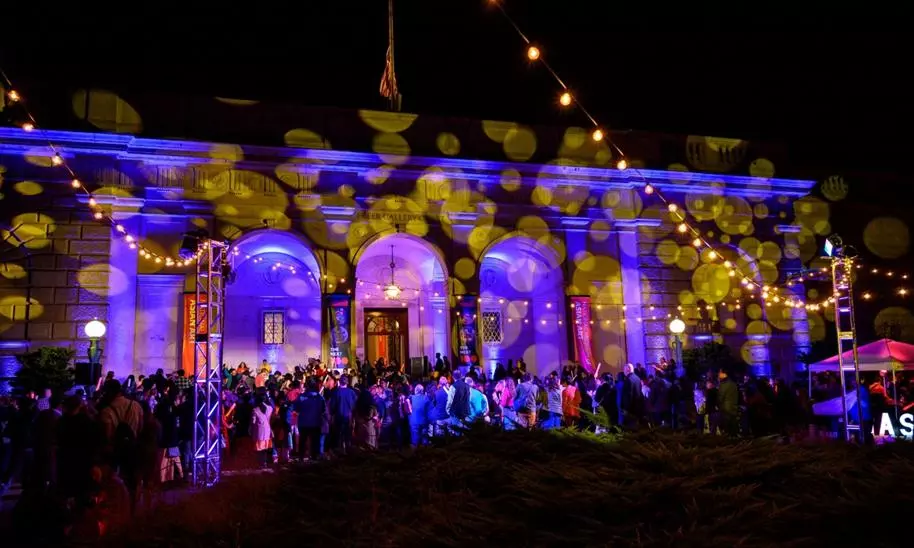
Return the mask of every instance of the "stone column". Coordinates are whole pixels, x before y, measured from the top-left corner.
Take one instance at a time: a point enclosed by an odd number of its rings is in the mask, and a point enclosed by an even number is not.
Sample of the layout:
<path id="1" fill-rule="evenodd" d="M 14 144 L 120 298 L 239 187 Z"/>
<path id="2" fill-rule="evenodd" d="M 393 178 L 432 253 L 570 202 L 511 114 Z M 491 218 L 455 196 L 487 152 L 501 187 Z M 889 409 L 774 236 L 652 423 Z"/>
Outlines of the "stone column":
<path id="1" fill-rule="evenodd" d="M 619 260 L 621 268 L 623 302 L 623 312 L 626 348 L 626 361 L 633 364 L 638 363 L 646 364 L 644 325 L 642 321 L 643 305 L 642 293 L 643 289 L 640 272 L 639 247 L 639 237 L 638 230 L 642 227 L 653 227 L 659 225 L 659 220 L 647 219 L 637 219 L 633 220 L 617 220 L 613 223 L 617 233 L 619 248 Z"/>
<path id="2" fill-rule="evenodd" d="M 137 279 L 138 255 L 136 249 L 130 249 L 129 245 L 119 233 L 113 230 L 110 245 L 110 269 L 108 283 L 108 301 L 109 309 L 107 343 L 105 349 L 107 367 L 115 371 L 118 378 L 123 378 L 132 373 L 134 368 L 134 350 L 136 334 L 137 312 Z M 138 236 L 137 227 L 140 223 L 121 218 L 127 215 L 115 212 L 115 219 L 122 223 L 131 235 Z"/>
<path id="3" fill-rule="evenodd" d="M 184 274 L 139 274 L 137 278 L 137 304 L 136 339 L 133 370 L 134 374 L 153 374 L 157 368 L 162 368 L 167 372 L 176 369 L 179 365 L 181 337 L 182 309 L 181 297 L 184 289 L 185 279 Z"/>

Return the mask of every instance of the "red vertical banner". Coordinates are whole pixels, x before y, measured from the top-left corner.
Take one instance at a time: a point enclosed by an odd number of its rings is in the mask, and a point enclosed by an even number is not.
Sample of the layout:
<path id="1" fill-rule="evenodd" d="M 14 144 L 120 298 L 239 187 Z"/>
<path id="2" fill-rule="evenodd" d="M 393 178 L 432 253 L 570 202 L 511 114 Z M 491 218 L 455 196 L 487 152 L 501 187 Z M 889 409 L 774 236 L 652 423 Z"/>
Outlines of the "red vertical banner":
<path id="1" fill-rule="evenodd" d="M 194 371 L 195 341 L 197 332 L 202 334 L 206 334 L 208 328 L 205 314 L 201 314 L 197 319 L 196 293 L 185 293 L 183 305 L 182 342 L 182 367 L 188 376 L 193 375 Z"/>
<path id="2" fill-rule="evenodd" d="M 596 365 L 593 354 L 592 337 L 591 310 L 591 298 L 587 296 L 574 296 L 570 298 L 572 306 L 572 329 L 574 341 L 574 349 L 575 361 L 581 365 L 588 372 L 593 373 L 596 369 Z"/>

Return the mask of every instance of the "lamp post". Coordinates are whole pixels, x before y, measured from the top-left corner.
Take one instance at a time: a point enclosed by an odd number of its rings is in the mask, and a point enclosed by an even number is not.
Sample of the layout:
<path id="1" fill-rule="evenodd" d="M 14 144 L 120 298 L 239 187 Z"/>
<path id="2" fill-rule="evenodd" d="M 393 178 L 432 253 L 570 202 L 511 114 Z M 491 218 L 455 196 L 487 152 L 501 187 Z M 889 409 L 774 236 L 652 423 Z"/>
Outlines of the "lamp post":
<path id="1" fill-rule="evenodd" d="M 684 332 L 686 328 L 686 324 L 680 318 L 675 318 L 670 323 L 668 327 L 674 338 L 673 343 L 675 353 L 676 365 L 676 373 L 677 377 L 683 377 L 684 371 L 682 360 L 682 343 L 681 336 Z"/>
<path id="2" fill-rule="evenodd" d="M 96 374 L 100 375 L 100 361 L 102 354 L 102 350 L 99 343 L 99 339 L 105 335 L 107 329 L 105 324 L 97 319 L 93 319 L 84 326 L 84 332 L 90 341 L 88 352 L 89 368 L 90 366 L 89 377 L 95 382 Z"/>

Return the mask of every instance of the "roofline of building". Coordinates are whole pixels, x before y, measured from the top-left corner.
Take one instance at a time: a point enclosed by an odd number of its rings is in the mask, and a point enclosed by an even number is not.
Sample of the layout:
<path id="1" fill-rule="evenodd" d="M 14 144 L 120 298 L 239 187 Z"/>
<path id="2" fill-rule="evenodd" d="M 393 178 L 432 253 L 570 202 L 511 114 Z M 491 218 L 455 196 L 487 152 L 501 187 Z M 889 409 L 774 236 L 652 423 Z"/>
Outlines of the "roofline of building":
<path id="1" fill-rule="evenodd" d="M 583 184 L 598 188 L 632 188 L 650 183 L 668 193 L 725 193 L 738 196 L 775 196 L 803 197 L 816 185 L 813 180 L 771 178 L 724 174 L 632 168 L 623 171 L 610 167 L 532 163 L 419 156 L 289 147 L 274 147 L 172 139 L 144 138 L 126 134 L 53 130 L 25 131 L 20 128 L 0 127 L 0 153 L 17 155 L 36 154 L 36 148 L 47 148 L 48 143 L 53 143 L 58 152 L 65 156 L 87 155 L 111 157 L 123 161 L 135 161 L 161 165 L 233 165 L 240 169 L 273 168 L 279 162 L 291 170 L 310 172 L 319 170 L 370 173 L 380 166 L 392 164 L 401 173 L 415 172 L 420 174 L 433 167 L 441 169 L 441 176 L 456 175 L 461 178 L 485 182 L 500 181 L 506 171 L 512 170 L 524 177 L 536 177 L 538 184 L 554 185 Z M 212 156 L 221 147 L 233 147 L 241 153 L 237 159 Z"/>

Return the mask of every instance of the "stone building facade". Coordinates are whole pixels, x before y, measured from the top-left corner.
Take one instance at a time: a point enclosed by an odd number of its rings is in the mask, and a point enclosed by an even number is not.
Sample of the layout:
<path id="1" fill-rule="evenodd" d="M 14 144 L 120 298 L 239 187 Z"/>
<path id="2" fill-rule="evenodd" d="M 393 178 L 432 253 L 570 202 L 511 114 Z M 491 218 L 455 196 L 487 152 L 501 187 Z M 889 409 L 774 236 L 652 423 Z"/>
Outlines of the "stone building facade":
<path id="1" fill-rule="evenodd" d="M 95 131 L 28 132 L 0 127 L 0 237 L 0 350 L 9 376 L 14 353 L 44 345 L 66 345 L 85 355 L 84 323 L 97 317 L 107 323 L 103 367 L 122 375 L 173 369 L 187 362 L 187 295 L 194 288 L 194 267 L 176 267 L 142 258 L 118 230 L 93 218 L 87 197 L 73 192 L 66 172 L 52 165 L 49 139 L 92 191 L 95 201 L 149 251 L 176 258 L 184 234 L 199 229 L 232 244 L 232 282 L 226 290 L 225 362 L 257 363 L 264 358 L 283 369 L 329 353 L 328 295 L 348 301 L 351 311 L 346 321 L 354 355 L 401 359 L 458 353 L 457 324 L 469 298 L 476 301 L 477 352 L 487 366 L 523 357 L 533 371 L 546 372 L 564 361 L 581 359 L 571 305 L 581 301 L 588 307 L 593 360 L 612 372 L 626 362 L 650 363 L 671 355 L 670 318 L 687 321 L 686 348 L 714 339 L 731 346 L 760 374 L 790 374 L 798 351 L 808 345 L 807 311 L 763 306 L 749 298 L 707 249 L 696 249 L 676 231 L 677 221 L 663 202 L 642 190 L 648 183 L 685 211 L 716 251 L 762 283 L 774 284 L 812 258 L 822 222 L 804 199 L 814 182 L 774 177 L 775 154 L 738 140 L 635 135 L 615 136 L 635 168 L 619 171 L 609 145 L 592 142 L 581 128 L 542 130 L 509 123 L 436 120 L 408 115 L 362 111 L 326 114 L 311 126 L 297 119 L 278 144 L 248 144 L 161 138 L 131 127 L 136 134 Z M 391 278 L 404 293 L 393 300 L 382 295 Z"/>

